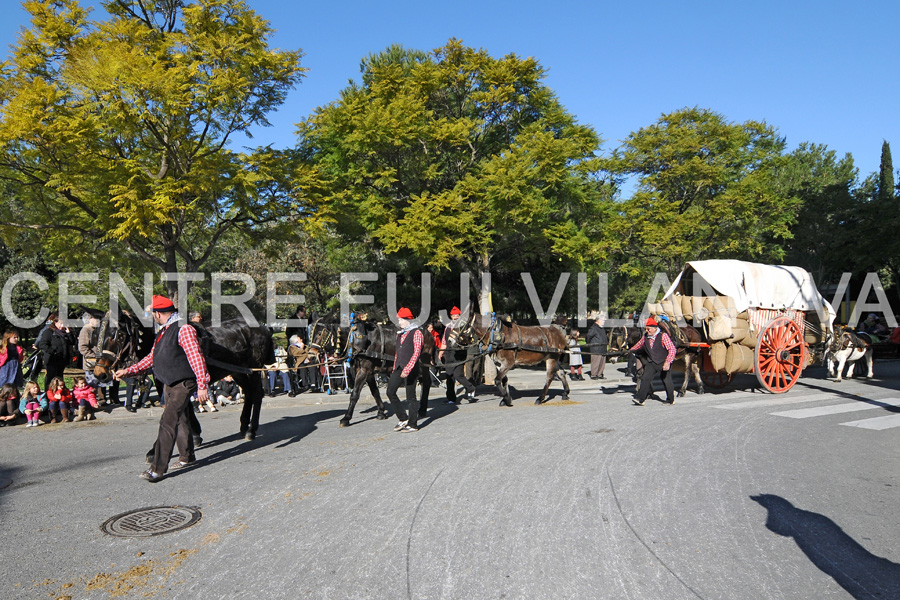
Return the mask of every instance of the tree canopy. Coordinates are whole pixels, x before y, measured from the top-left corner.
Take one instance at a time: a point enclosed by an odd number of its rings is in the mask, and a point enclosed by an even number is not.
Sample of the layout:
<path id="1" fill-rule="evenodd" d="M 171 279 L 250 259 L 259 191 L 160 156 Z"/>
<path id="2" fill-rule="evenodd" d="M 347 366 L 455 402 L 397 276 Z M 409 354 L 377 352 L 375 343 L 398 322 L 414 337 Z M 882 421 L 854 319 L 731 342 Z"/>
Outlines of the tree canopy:
<path id="1" fill-rule="evenodd" d="M 301 52 L 270 49 L 271 26 L 240 0 L 153 1 L 139 0 L 107 0 L 103 4 L 110 18 L 94 23 L 77 0 L 32 0 L 24 3 L 32 18 L 0 75 L 0 176 L 10 182 L 15 194 L 0 210 L 3 232 L 32 231 L 43 247 L 76 265 L 112 257 L 119 262 L 133 257 L 138 263 L 167 271 L 196 270 L 208 259 L 222 235 L 232 230 L 250 233 L 253 225 L 281 218 L 290 206 L 283 194 L 284 164 L 292 154 L 265 149 L 244 155 L 228 148 L 231 137 L 267 123 L 266 114 L 278 106 L 302 75 Z"/>

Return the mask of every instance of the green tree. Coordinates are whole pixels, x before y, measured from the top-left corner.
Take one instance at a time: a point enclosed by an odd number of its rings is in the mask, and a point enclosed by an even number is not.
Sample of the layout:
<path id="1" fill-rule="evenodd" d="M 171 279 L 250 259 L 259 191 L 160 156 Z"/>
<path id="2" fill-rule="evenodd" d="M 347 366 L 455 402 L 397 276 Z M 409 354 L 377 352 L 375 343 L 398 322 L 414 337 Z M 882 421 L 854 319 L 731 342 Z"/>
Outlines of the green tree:
<path id="1" fill-rule="evenodd" d="M 500 266 L 518 265 L 523 256 L 564 257 L 568 235 L 579 230 L 579 223 L 592 220 L 608 187 L 594 176 L 599 165 L 594 154 L 601 142 L 595 132 L 566 112 L 544 81 L 545 71 L 535 59 L 509 55 L 499 59 L 454 40 L 428 54 L 392 47 L 363 61 L 361 83 L 346 87 L 337 101 L 324 107 L 299 124 L 301 147 L 311 159 L 297 174 L 301 199 L 314 207 L 318 224 L 354 239 L 369 238 L 387 252 L 412 257 L 439 271 L 457 266 L 479 283 L 481 276 Z"/>
<path id="2" fill-rule="evenodd" d="M 15 195 L 0 210 L 3 232 L 33 232 L 32 240 L 77 266 L 103 259 L 117 262 L 131 258 L 148 267 L 170 272 L 197 270 L 208 260 L 222 236 L 235 231 L 248 236 L 257 224 L 278 220 L 289 206 L 282 195 L 287 154 L 265 149 L 244 155 L 228 148 L 231 137 L 267 123 L 266 114 L 281 104 L 302 75 L 299 51 L 282 51 L 269 48 L 270 26 L 241 0 L 199 0 L 188 3 L 177 0 L 108 0 L 102 3 L 110 18 L 92 23 L 78 0 L 33 0 L 23 3 L 32 16 L 31 27 L 23 31 L 0 75 L 0 175 L 11 182 Z"/>
<path id="3" fill-rule="evenodd" d="M 890 147 L 888 141 L 883 141 L 880 165 L 880 170 L 878 190 L 878 195 L 880 200 L 885 203 L 892 204 L 895 197 L 895 192 L 894 175 Z"/>
<path id="4" fill-rule="evenodd" d="M 658 122 L 631 134 L 606 163 L 610 171 L 623 182 L 630 178 L 636 185 L 633 195 L 618 204 L 616 218 L 609 221 L 604 231 L 608 252 L 614 254 L 614 271 L 625 278 L 645 282 L 653 272 L 662 271 L 674 276 L 688 260 L 731 258 L 764 261 L 778 261 L 784 256 L 781 241 L 790 237 L 790 225 L 795 219 L 800 201 L 778 190 L 774 175 L 782 160 L 784 141 L 773 128 L 762 122 L 730 123 L 721 115 L 706 109 L 686 108 L 662 116 Z"/>

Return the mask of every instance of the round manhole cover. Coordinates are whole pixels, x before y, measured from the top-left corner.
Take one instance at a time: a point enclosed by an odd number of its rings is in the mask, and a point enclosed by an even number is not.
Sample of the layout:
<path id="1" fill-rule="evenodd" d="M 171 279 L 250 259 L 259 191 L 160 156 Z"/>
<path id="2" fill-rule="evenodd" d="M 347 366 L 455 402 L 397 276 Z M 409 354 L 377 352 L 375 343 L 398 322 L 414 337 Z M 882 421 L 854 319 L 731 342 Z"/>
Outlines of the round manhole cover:
<path id="1" fill-rule="evenodd" d="M 138 509 L 112 517 L 101 525 L 101 530 L 110 535 L 121 537 L 149 537 L 176 531 L 192 526 L 201 519 L 201 514 L 198 509 L 191 507 L 155 507 Z"/>

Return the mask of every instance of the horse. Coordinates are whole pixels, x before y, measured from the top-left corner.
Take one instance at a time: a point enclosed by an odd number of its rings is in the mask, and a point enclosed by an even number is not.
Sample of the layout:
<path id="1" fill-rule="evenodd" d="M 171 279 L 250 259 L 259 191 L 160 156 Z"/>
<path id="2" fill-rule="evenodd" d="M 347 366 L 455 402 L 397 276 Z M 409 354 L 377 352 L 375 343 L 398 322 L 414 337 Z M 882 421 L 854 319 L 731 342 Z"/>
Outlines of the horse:
<path id="1" fill-rule="evenodd" d="M 691 376 L 693 376 L 698 386 L 698 394 L 703 395 L 705 392 L 700 374 L 700 352 L 699 348 L 689 346 L 690 343 L 697 343 L 701 341 L 700 334 L 695 328 L 688 326 L 678 327 L 679 335 L 673 335 L 673 325 L 664 321 L 660 324 L 676 346 L 676 354 L 673 363 L 677 370 L 685 373 L 684 381 L 676 396 L 683 397 L 686 393 Z M 615 327 L 610 332 L 610 350 L 615 353 L 627 354 L 630 350 L 640 339 L 643 334 L 639 328 Z M 643 368 L 638 368 L 636 376 L 638 388 L 643 374 Z"/>
<path id="2" fill-rule="evenodd" d="M 353 377 L 348 409 L 339 423 L 339 427 L 348 427 L 364 386 L 368 385 L 377 406 L 376 420 L 385 420 L 388 416 L 388 410 L 382 400 L 376 376 L 380 373 L 389 374 L 393 366 L 397 331 L 396 327 L 390 324 L 382 325 L 359 319 L 354 319 L 349 330 L 337 324 L 318 321 L 312 325 L 310 336 L 310 351 L 318 356 L 321 351 L 340 360 L 349 359 Z M 419 383 L 423 386 L 418 415 L 423 416 L 427 411 L 431 380 L 428 370 L 433 363 L 435 350 L 433 338 L 425 334 L 419 360 L 420 364 Z"/>
<path id="3" fill-rule="evenodd" d="M 557 325 L 543 326 L 522 326 L 493 317 L 490 325 L 486 327 L 475 323 L 478 315 L 474 316 L 461 326 L 452 330 L 448 336 L 448 347 L 463 348 L 476 343 L 482 352 L 492 359 L 497 368 L 495 383 L 501 396 L 500 406 L 513 406 L 509 390 L 507 374 L 515 366 L 531 366 L 544 362 L 546 370 L 546 382 L 540 395 L 534 403 L 540 405 L 546 402 L 550 384 L 556 377 L 562 382 L 564 389 L 562 400 L 568 400 L 570 389 L 565 374 L 559 370 L 560 357 L 568 351 L 567 337 L 563 328 Z"/>
<path id="4" fill-rule="evenodd" d="M 861 358 L 865 358 L 868 369 L 867 378 L 873 378 L 873 349 L 867 335 L 863 333 L 856 333 L 848 327 L 836 326 L 834 333 L 828 335 L 826 344 L 825 363 L 830 377 L 834 378 L 834 382 L 841 382 L 845 363 L 849 363 L 847 378 L 853 378 L 856 362 Z"/>
<path id="5" fill-rule="evenodd" d="M 262 379 L 254 370 L 275 362 L 274 343 L 270 331 L 263 325 L 252 327 L 239 317 L 225 321 L 218 327 L 207 327 L 194 323 L 183 324 L 195 328 L 212 383 L 230 374 L 244 392 L 245 399 L 240 421 L 240 432 L 248 441 L 254 439 L 258 428 L 263 395 Z M 138 362 L 151 351 L 155 339 L 152 327 L 146 327 L 136 316 L 121 311 L 115 325 L 106 312 L 97 331 L 97 358 L 93 368 L 94 374 L 101 383 L 111 380 L 113 372 L 121 368 L 126 368 Z"/>

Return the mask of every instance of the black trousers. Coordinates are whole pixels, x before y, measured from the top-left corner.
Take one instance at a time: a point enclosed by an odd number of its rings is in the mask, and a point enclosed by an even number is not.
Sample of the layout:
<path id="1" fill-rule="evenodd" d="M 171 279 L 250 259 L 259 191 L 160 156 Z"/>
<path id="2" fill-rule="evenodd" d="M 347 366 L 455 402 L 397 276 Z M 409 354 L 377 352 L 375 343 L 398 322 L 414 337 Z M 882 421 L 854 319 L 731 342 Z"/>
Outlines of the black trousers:
<path id="1" fill-rule="evenodd" d="M 662 364 L 657 364 L 647 360 L 644 363 L 644 369 L 639 389 L 637 395 L 637 399 L 642 402 L 645 401 L 652 391 L 653 380 L 659 375 L 666 392 L 666 399 L 669 403 L 674 402 L 674 387 L 671 376 L 671 368 L 668 370 L 662 370 Z"/>
<path id="2" fill-rule="evenodd" d="M 468 394 L 474 394 L 476 387 L 464 374 L 465 368 L 465 360 L 467 356 L 465 352 L 445 352 L 444 362 L 447 375 L 446 386 L 446 396 L 448 400 L 456 402 L 456 382 L 462 385 Z"/>
<path id="3" fill-rule="evenodd" d="M 164 391 L 166 402 L 160 422 L 154 456 L 151 462 L 151 468 L 155 473 L 162 474 L 166 473 L 173 448 L 177 445 L 181 461 L 194 460 L 194 446 L 189 414 L 192 410 L 190 399 L 197 388 L 197 381 L 189 378 L 172 386 L 166 385 Z"/>
<path id="4" fill-rule="evenodd" d="M 417 427 L 419 403 L 416 393 L 416 384 L 419 374 L 420 367 L 418 363 L 412 369 L 406 378 L 402 377 L 402 369 L 399 368 L 393 371 L 387 385 L 386 395 L 390 401 L 394 411 L 400 421 L 408 420 L 408 426 Z M 397 392 L 401 385 L 405 385 L 408 411 L 404 409 Z"/>

